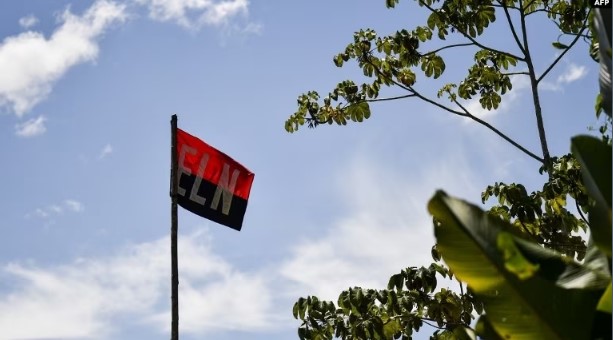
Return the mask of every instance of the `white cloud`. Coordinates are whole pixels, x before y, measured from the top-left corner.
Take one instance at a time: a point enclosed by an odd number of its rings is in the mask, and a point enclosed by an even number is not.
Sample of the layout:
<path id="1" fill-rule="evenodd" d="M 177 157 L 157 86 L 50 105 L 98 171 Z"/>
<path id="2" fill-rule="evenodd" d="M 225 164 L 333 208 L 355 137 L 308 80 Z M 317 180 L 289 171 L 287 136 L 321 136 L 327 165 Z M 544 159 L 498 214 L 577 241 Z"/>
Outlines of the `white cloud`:
<path id="1" fill-rule="evenodd" d="M 63 212 L 63 208 L 57 205 L 52 205 L 47 208 L 48 211 L 53 212 L 57 214 L 61 214 Z"/>
<path id="2" fill-rule="evenodd" d="M 49 217 L 49 213 L 46 211 L 40 208 L 38 208 L 34 211 L 34 215 L 35 215 L 41 218 L 45 218 Z"/>
<path id="3" fill-rule="evenodd" d="M 45 127 L 46 118 L 43 116 L 39 116 L 39 117 L 28 120 L 15 126 L 16 130 L 16 134 L 21 137 L 32 137 L 40 135 L 46 132 L 46 125 Z"/>
<path id="4" fill-rule="evenodd" d="M 263 27 L 262 24 L 254 23 L 248 23 L 246 26 L 241 29 L 241 32 L 245 34 L 254 34 L 258 35 L 262 34 Z"/>
<path id="5" fill-rule="evenodd" d="M 69 199 L 64 201 L 64 205 L 70 210 L 74 212 L 79 212 L 83 211 L 84 208 L 82 203 L 79 202 L 74 200 Z"/>
<path id="6" fill-rule="evenodd" d="M 557 84 L 568 84 L 572 82 L 576 81 L 586 76 L 588 72 L 587 68 L 582 65 L 577 65 L 571 62 L 566 68 L 563 74 L 560 75 L 557 79 Z"/>
<path id="7" fill-rule="evenodd" d="M 218 26 L 227 24 L 233 18 L 239 15 L 247 16 L 248 12 L 248 8 L 249 4 L 248 0 L 150 0 L 134 0 L 136 3 L 147 6 L 149 10 L 149 15 L 152 19 L 165 22 L 172 21 L 186 28 L 196 29 L 204 25 Z"/>
<path id="8" fill-rule="evenodd" d="M 539 83 L 539 89 L 550 91 L 563 91 L 564 86 L 581 79 L 587 75 L 588 71 L 587 67 L 582 65 L 578 65 L 573 63 L 568 63 L 563 73 L 558 76 L 554 81 L 548 81 L 544 80 Z"/>
<path id="9" fill-rule="evenodd" d="M 28 15 L 19 19 L 19 24 L 22 28 L 27 29 L 28 29 L 34 26 L 38 23 L 38 19 L 32 14 Z"/>
<path id="10" fill-rule="evenodd" d="M 84 206 L 81 202 L 71 199 L 66 199 L 60 204 L 51 204 L 43 208 L 37 208 L 31 213 L 25 215 L 26 218 L 31 218 L 33 215 L 42 219 L 47 219 L 64 214 L 67 211 L 77 213 L 84 211 Z"/>
<path id="11" fill-rule="evenodd" d="M 112 153 L 113 151 L 113 149 L 111 145 L 110 144 L 106 144 L 99 154 L 98 159 L 102 159 L 106 157 Z"/>
<path id="12" fill-rule="evenodd" d="M 427 265 L 431 262 L 430 249 L 435 243 L 431 218 L 426 209 L 426 203 L 437 188 L 444 187 L 452 194 L 472 193 L 474 197 L 478 197 L 479 188 L 474 188 L 470 168 L 459 152 L 454 156 L 443 158 L 430 169 L 418 170 L 410 174 L 396 172 L 359 156 L 343 170 L 344 176 L 339 178 L 339 183 L 345 183 L 343 201 L 349 202 L 350 208 L 345 217 L 336 222 L 324 236 L 305 240 L 293 248 L 291 257 L 280 266 L 280 275 L 289 280 L 293 287 L 288 294 L 293 297 L 311 295 L 316 295 L 321 298 L 335 301 L 342 290 L 355 286 L 384 289 L 390 276 L 409 266 Z"/>
<path id="13" fill-rule="evenodd" d="M 0 271 L 5 287 L 12 287 L 9 292 L 0 297 L 0 327 L 3 331 L 3 338 L 110 338 L 121 324 L 150 324 L 162 332 L 168 328 L 169 286 L 170 261 L 169 256 L 169 239 L 165 237 L 156 241 L 129 246 L 118 254 L 106 258 L 82 259 L 66 265 L 48 268 L 12 263 L 5 265 Z M 179 238 L 181 317 L 181 332 L 199 334 L 223 329 L 246 330 L 260 329 L 271 326 L 269 318 L 271 292 L 267 290 L 263 276 L 238 271 L 221 258 L 211 252 L 209 241 L 203 232 Z"/>
<path id="14" fill-rule="evenodd" d="M 98 0 L 81 16 L 74 15 L 67 9 L 61 16 L 62 23 L 49 38 L 45 38 L 42 33 L 29 31 L 18 35 L 5 38 L 0 44 L 0 106 L 13 111 L 19 116 L 26 113 L 50 93 L 53 83 L 63 76 L 69 69 L 78 64 L 94 60 L 98 54 L 97 40 L 111 24 L 125 20 L 125 6 L 112 1 L 104 0 Z"/>

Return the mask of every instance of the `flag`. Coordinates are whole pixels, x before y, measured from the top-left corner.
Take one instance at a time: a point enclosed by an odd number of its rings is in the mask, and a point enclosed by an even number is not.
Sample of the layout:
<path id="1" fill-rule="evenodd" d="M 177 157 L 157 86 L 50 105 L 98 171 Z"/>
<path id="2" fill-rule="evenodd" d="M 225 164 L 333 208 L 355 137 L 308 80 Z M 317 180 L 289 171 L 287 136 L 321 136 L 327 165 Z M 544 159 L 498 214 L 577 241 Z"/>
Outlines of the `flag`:
<path id="1" fill-rule="evenodd" d="M 254 176 L 253 173 L 227 155 L 184 131 L 177 129 L 177 158 L 178 162 L 177 173 L 179 183 L 177 195 L 177 201 L 180 206 L 193 213 L 236 230 L 241 230 L 243 220 Z"/>

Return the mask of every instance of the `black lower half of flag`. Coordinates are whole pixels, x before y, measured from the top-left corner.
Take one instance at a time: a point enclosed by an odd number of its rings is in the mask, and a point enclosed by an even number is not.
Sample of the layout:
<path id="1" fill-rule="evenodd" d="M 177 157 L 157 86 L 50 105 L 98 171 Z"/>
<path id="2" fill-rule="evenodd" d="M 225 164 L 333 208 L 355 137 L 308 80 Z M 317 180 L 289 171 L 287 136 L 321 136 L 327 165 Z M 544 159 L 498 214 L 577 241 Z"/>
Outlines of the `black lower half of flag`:
<path id="1" fill-rule="evenodd" d="M 239 231 L 240 232 L 247 205 L 247 200 L 206 180 L 196 176 L 183 173 L 179 180 L 179 191 L 177 195 L 179 205 L 184 208 L 195 214 Z"/>

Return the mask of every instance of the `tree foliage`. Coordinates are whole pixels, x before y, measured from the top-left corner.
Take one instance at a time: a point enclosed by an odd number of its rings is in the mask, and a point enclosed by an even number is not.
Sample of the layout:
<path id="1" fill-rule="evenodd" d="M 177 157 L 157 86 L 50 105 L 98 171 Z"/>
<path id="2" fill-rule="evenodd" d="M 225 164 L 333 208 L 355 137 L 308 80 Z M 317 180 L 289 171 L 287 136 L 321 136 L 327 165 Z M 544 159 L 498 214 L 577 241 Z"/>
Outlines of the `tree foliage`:
<path id="1" fill-rule="evenodd" d="M 409 267 L 391 277 L 386 289 L 350 288 L 342 292 L 336 302 L 323 301 L 314 296 L 298 299 L 292 312 L 302 323 L 298 330 L 299 339 L 409 339 L 424 326 L 434 327 L 432 339 L 472 339 L 477 335 L 483 338 L 570 339 L 610 338 L 611 304 L 611 179 L 610 96 L 603 92 L 596 97 L 596 116 L 604 110 L 609 116 L 599 130 L 603 136 L 601 140 L 584 136 L 572 139 L 572 154 L 550 156 L 542 116 L 538 86 L 573 46 L 582 39 L 588 42 L 590 56 L 601 64 L 607 52 L 610 60 L 610 32 L 608 45 L 596 29 L 603 26 L 598 12 L 595 18 L 586 1 L 543 0 L 414 0 L 430 14 L 423 25 L 382 36 L 370 28 L 354 33 L 353 41 L 332 60 L 338 68 L 354 60 L 368 81 L 360 83 L 345 79 L 323 98 L 317 91 L 310 91 L 298 97 L 298 110 L 284 123 L 287 132 L 294 132 L 304 125 L 313 128 L 323 124 L 345 125 L 349 122 L 362 122 L 371 116 L 371 103 L 390 100 L 421 100 L 449 113 L 470 119 L 488 129 L 540 164 L 540 173 L 547 173 L 548 179 L 541 189 L 529 193 L 522 184 L 497 182 L 485 189 L 481 197 L 483 203 L 495 198 L 496 203 L 487 211 L 439 192 L 430 200 L 429 209 L 433 216 L 437 244 L 432 249 L 433 263 L 427 267 Z M 498 129 L 468 110 L 467 100 L 477 99 L 484 109 L 495 111 L 513 87 L 512 77 L 529 78 L 541 151 L 530 151 Z M 530 16 L 557 26 L 561 35 L 550 44 L 559 54 L 546 68 L 537 71 L 529 44 L 530 31 L 525 23 Z M 429 93 L 419 84 L 422 78 L 438 79 L 445 73 L 448 54 L 457 49 L 472 49 L 474 57 L 465 77 L 457 82 L 443 84 L 435 94 Z M 497 19 L 507 28 L 512 39 L 504 45 L 513 50 L 502 50 L 490 46 L 481 38 Z M 437 287 L 440 279 L 457 281 L 458 291 Z M 401 95 L 384 97 L 386 88 L 404 91 Z M 388 8 L 394 8 L 400 0 L 385 0 Z M 589 243 L 578 232 L 591 235 Z"/>

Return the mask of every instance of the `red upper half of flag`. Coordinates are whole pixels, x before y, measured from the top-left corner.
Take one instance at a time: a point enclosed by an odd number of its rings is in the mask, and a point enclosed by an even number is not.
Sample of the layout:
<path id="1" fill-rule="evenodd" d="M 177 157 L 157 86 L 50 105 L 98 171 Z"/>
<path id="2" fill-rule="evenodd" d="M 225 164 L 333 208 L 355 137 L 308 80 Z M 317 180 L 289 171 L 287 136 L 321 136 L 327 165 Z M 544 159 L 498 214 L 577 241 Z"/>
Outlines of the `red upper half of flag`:
<path id="1" fill-rule="evenodd" d="M 220 183 L 220 180 L 234 183 L 234 176 L 236 176 L 236 180 L 233 191 L 233 195 L 247 200 L 249 196 L 254 177 L 254 173 L 224 153 L 218 150 L 199 139 L 180 129 L 177 129 L 177 138 L 178 166 L 195 176 L 200 177 L 214 185 L 229 184 L 227 183 Z"/>

